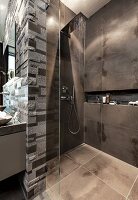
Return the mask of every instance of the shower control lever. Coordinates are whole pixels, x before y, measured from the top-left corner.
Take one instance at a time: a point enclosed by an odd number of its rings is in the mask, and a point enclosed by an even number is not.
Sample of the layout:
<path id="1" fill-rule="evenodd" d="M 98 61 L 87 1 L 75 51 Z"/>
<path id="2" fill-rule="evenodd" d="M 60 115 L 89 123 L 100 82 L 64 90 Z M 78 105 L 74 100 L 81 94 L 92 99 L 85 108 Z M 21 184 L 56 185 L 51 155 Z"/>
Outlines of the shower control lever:
<path id="1" fill-rule="evenodd" d="M 71 101 L 72 100 L 72 96 L 61 96 L 61 101 Z"/>

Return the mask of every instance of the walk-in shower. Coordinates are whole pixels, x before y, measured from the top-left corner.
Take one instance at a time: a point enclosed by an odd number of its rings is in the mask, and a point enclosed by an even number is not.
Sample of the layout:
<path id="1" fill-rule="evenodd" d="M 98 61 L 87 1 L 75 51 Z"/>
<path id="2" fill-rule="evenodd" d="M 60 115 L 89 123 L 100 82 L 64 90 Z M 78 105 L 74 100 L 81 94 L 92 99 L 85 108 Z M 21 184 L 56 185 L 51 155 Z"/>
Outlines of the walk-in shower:
<path id="1" fill-rule="evenodd" d="M 122 190 L 117 188 L 118 183 L 113 186 L 112 175 L 109 179 L 108 175 L 115 174 L 114 180 L 120 180 L 124 176 L 127 180 L 125 173 L 118 178 L 116 170 L 121 163 L 116 166 L 116 162 L 109 158 L 113 156 L 123 161 L 132 165 L 138 168 L 138 149 L 137 126 L 136 117 L 138 112 L 136 107 L 127 104 L 131 101 L 136 101 L 138 98 L 138 94 L 136 90 L 138 88 L 137 77 L 137 67 L 138 61 L 136 53 L 137 51 L 137 36 L 136 32 L 137 22 L 137 13 L 138 3 L 127 0 L 120 1 L 116 0 L 92 1 L 88 0 L 81 2 L 77 0 L 71 1 L 62 0 L 55 3 L 55 0 L 51 0 L 50 6 L 48 10 L 48 17 L 53 19 L 54 23 L 48 26 L 48 43 L 47 47 L 48 57 L 48 61 L 47 70 L 49 75 L 47 80 L 48 90 L 48 101 L 47 106 L 49 113 L 47 119 L 47 166 L 48 170 L 47 177 L 47 184 L 54 194 L 57 186 L 59 192 L 64 199 L 81 199 L 108 200 L 112 196 L 114 200 L 123 198 L 120 194 L 126 197 Z M 113 191 L 105 192 L 105 187 L 109 186 L 119 193 L 115 194 Z M 108 173 L 108 168 L 112 167 L 113 173 Z M 102 179 L 107 179 L 99 183 L 99 178 Z M 96 193 L 93 186 L 96 185 Z M 75 179 L 80 181 L 79 185 Z M 102 187 L 102 191 L 97 189 Z M 106 97 L 107 101 L 103 102 Z M 126 179 L 123 184 L 127 183 Z M 103 185 L 106 181 L 107 185 Z M 110 154 L 105 156 L 105 153 Z M 102 176 L 101 171 L 104 175 Z"/>

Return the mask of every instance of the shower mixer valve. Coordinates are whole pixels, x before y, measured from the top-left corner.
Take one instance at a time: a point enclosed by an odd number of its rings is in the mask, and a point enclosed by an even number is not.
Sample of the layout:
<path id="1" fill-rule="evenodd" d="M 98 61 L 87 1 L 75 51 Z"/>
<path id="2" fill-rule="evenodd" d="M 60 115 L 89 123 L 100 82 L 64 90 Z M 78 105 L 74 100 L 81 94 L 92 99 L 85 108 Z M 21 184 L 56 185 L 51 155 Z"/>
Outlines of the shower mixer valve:
<path id="1" fill-rule="evenodd" d="M 62 86 L 62 93 L 61 100 L 64 101 L 72 101 L 72 98 L 74 97 L 70 96 L 68 87 L 66 86 Z"/>

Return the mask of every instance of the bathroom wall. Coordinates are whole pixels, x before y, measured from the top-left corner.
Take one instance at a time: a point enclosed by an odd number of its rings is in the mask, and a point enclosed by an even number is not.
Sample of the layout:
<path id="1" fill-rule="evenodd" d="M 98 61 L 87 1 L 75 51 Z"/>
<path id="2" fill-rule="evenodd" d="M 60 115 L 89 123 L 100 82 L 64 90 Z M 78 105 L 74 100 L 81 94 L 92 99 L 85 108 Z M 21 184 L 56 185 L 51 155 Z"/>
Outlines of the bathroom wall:
<path id="1" fill-rule="evenodd" d="M 47 70 L 46 68 L 47 78 L 46 82 L 47 89 L 46 87 L 47 93 L 47 119 L 46 117 L 47 123 L 47 128 L 46 126 L 47 132 L 47 141 L 46 139 L 47 146 L 46 144 L 47 160 L 53 159 L 52 158 L 59 155 L 59 150 L 60 146 L 59 137 L 60 133 L 59 132 L 59 80 L 59 49 L 59 34 L 60 26 L 63 27 L 76 15 L 63 4 L 58 1 L 52 0 L 51 1 L 50 6 L 48 10 L 47 11 L 47 18 L 46 22 L 47 32 Z M 61 19 L 59 21 L 59 7 L 60 9 L 60 15 Z"/>
<path id="2" fill-rule="evenodd" d="M 3 70 L 3 45 L 0 41 L 0 71 L 2 70 Z M 0 87 L 0 91 L 2 91 L 3 79 L 3 74 L 0 72 Z M 0 106 L 2 103 L 2 95 L 0 95 Z"/>
<path id="3" fill-rule="evenodd" d="M 121 0 L 123 1 L 116 0 L 112 0 L 112 1 L 95 14 L 89 18 L 87 25 L 86 38 L 86 60 L 85 83 L 85 91 L 89 92 L 94 91 L 116 90 L 133 89 L 138 89 L 138 72 L 137 67 L 138 61 L 138 57 L 137 53 L 138 49 L 138 31 L 137 14 L 138 2 L 134 0 Z"/>
<path id="4" fill-rule="evenodd" d="M 46 6 L 45 1 L 41 0 L 22 0 L 11 0 L 9 4 L 9 8 L 6 23 L 5 36 L 4 47 L 6 47 L 8 40 L 9 33 L 13 23 L 16 21 L 16 76 L 24 78 L 25 82 L 28 92 L 28 104 L 24 110 L 26 114 L 27 131 L 26 132 L 26 170 L 23 183 L 24 181 L 23 187 L 25 191 L 26 196 L 30 199 L 35 196 L 39 193 L 46 188 L 46 178 L 45 180 L 46 172 L 46 99 L 46 35 Z"/>
<path id="5" fill-rule="evenodd" d="M 136 99 L 135 89 L 138 89 L 138 84 L 137 80 L 138 74 L 138 54 L 137 56 L 138 48 L 138 41 L 137 32 L 138 28 L 137 17 L 138 1 L 132 0 L 131 1 L 127 0 L 119 1 L 121 0 L 112 0 L 112 1 L 87 20 L 86 37 L 86 55 L 85 78 L 85 92 L 91 92 L 91 95 L 97 96 L 99 95 L 98 91 L 104 91 L 103 95 L 110 92 L 112 97 L 112 90 L 114 90 L 114 94 L 121 94 L 117 98 L 118 101 L 123 102 L 122 99 L 129 101 L 129 99 Z M 85 142 L 93 146 L 126 162 L 138 167 L 138 152 L 137 111 L 137 107 L 130 106 L 121 104 L 112 106 L 95 103 L 85 103 Z"/>
<path id="6" fill-rule="evenodd" d="M 65 101 L 61 101 L 61 112 L 60 114 L 61 118 L 60 123 L 61 131 L 60 133 L 61 153 L 63 153 L 83 143 L 84 141 L 84 118 L 83 105 L 85 100 L 84 93 L 84 78 L 83 80 L 84 72 L 84 53 L 85 29 L 85 25 L 86 21 L 84 16 L 81 14 L 79 14 L 67 25 L 62 29 L 60 46 L 61 52 L 61 66 L 60 70 L 61 78 L 61 96 L 65 96 L 64 92 L 62 95 L 62 86 L 66 86 L 68 87 L 68 91 L 71 96 L 73 95 L 73 85 L 75 89 L 75 104 L 77 111 L 77 116 L 73 107 L 72 113 L 70 113 L 71 111 L 71 102 Z M 69 130 L 74 131 L 74 132 L 78 130 L 78 129 L 80 125 L 80 131 L 75 135 L 71 134 Z M 77 119 L 77 117 L 79 121 L 79 125 Z M 69 122 L 69 118 L 70 116 L 70 120 Z"/>

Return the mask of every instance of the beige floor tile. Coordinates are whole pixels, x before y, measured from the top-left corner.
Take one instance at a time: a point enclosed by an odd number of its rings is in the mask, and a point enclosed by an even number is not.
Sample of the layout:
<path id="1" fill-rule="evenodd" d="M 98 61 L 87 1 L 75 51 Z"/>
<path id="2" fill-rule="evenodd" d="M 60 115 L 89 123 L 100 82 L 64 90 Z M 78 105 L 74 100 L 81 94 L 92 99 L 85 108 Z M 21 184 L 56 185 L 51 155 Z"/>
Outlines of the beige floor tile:
<path id="1" fill-rule="evenodd" d="M 50 192 L 49 189 L 47 193 L 46 191 L 40 194 L 35 198 L 33 199 L 36 200 L 53 200 L 52 197 L 52 192 Z"/>
<path id="2" fill-rule="evenodd" d="M 64 155 L 62 156 L 61 157 L 60 161 L 61 165 L 60 163 L 60 169 L 58 166 L 53 168 L 50 174 L 47 175 L 47 180 L 46 178 L 47 182 L 46 182 L 47 184 L 47 188 L 50 188 L 65 177 L 66 176 L 72 172 L 79 167 L 79 164 L 75 163 L 72 159 Z"/>
<path id="3" fill-rule="evenodd" d="M 47 196 L 51 199 L 45 199 L 48 200 L 63 200 L 62 196 L 61 198 L 59 183 L 57 186 L 56 184 L 56 192 L 53 192 L 50 188 L 49 192 L 48 190 L 46 196 Z"/>
<path id="4" fill-rule="evenodd" d="M 138 177 L 134 185 L 128 198 L 130 200 L 138 200 Z"/>
<path id="5" fill-rule="evenodd" d="M 61 176 L 64 177 L 72 172 L 79 167 L 79 166 L 80 165 L 75 162 L 70 158 L 65 155 L 64 155 L 62 156 L 61 157 L 61 163 L 60 168 Z"/>
<path id="6" fill-rule="evenodd" d="M 52 173 L 48 174 L 46 178 L 46 183 L 48 187 L 46 188 L 50 188 L 61 180 L 61 178 L 60 173 L 58 169 L 54 169 L 56 170 L 52 171 Z"/>
<path id="7" fill-rule="evenodd" d="M 84 145 L 72 151 L 67 153 L 67 155 L 71 157 L 75 162 L 82 165 L 86 163 L 92 158 L 98 154 L 98 151 L 93 149 L 93 151 L 91 148 L 91 150 L 86 147 Z"/>
<path id="8" fill-rule="evenodd" d="M 117 159 L 106 154 L 102 153 L 90 161 L 85 165 L 83 166 L 97 176 L 110 186 L 120 193 L 125 196 L 127 196 L 130 189 L 138 173 L 138 169 L 128 164 Z"/>
<path id="9" fill-rule="evenodd" d="M 95 153 L 100 154 L 98 153 L 103 153 L 101 151 L 97 149 L 92 147 L 92 146 L 85 144 L 81 146 L 82 150 L 84 148 L 89 151 L 92 155 Z"/>
<path id="10" fill-rule="evenodd" d="M 50 190 L 49 190 L 43 195 L 47 198 L 43 200 L 63 200 L 61 196 L 60 195 L 60 189 L 58 185 L 57 187 L 57 193 L 55 193 Z"/>
<path id="11" fill-rule="evenodd" d="M 65 200 L 125 200 L 125 198 L 109 187 L 100 180 L 97 177 L 81 167 L 82 168 L 80 168 L 76 170 L 68 176 L 63 179 L 60 183 L 60 189 L 59 189 L 59 185 L 55 185 L 55 186 L 51 188 L 51 190 L 55 197 L 59 197 L 59 192 L 60 190 L 61 198 L 63 198 Z"/>
<path id="12" fill-rule="evenodd" d="M 55 171 L 55 169 L 59 168 L 60 164 L 60 159 L 61 158 L 57 157 L 52 159 L 46 163 L 47 165 L 48 173 L 47 171 L 48 174 L 54 171 Z"/>

